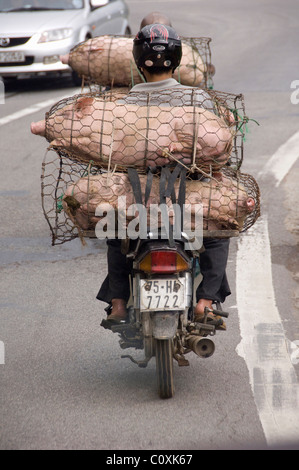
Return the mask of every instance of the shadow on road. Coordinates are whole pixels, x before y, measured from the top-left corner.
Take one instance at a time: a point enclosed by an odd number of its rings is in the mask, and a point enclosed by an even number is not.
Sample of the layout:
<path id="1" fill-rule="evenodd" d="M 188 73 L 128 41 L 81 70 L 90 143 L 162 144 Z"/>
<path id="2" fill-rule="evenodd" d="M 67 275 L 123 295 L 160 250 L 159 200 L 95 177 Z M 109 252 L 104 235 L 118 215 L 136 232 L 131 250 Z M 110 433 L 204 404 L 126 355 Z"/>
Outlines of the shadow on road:
<path id="1" fill-rule="evenodd" d="M 3 77 L 2 79 L 4 83 L 5 93 L 7 97 L 11 96 L 15 94 L 26 92 L 38 92 L 48 90 L 56 90 L 72 88 L 76 86 L 72 79 L 72 75 L 68 74 L 64 74 L 62 75 L 49 75 L 40 77 L 16 78 L 9 78 Z"/>

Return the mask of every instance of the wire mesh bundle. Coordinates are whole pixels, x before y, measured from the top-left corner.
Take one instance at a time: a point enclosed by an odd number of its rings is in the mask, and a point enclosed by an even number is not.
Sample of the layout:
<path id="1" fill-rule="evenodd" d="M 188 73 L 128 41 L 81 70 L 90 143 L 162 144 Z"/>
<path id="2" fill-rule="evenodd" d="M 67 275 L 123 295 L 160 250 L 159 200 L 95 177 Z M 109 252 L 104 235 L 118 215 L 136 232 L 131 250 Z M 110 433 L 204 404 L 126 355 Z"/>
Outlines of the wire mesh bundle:
<path id="1" fill-rule="evenodd" d="M 91 83 L 95 83 L 102 86 L 125 86 L 130 88 L 136 84 L 144 81 L 143 77 L 136 66 L 132 55 L 133 41 L 133 37 L 112 35 L 106 35 L 89 39 L 77 45 L 64 57 L 63 61 L 69 64 L 72 69 L 81 77 Z M 201 37 L 203 38 L 182 38 L 182 58 L 181 63 L 174 73 L 174 77 L 182 84 L 190 86 L 198 86 L 206 88 L 210 85 L 212 80 L 209 74 L 209 68 L 208 66 L 211 62 L 210 38 Z"/>
<path id="2" fill-rule="evenodd" d="M 52 245 L 58 245 L 76 238 L 81 234 L 80 230 L 63 210 L 62 201 L 64 194 L 65 188 L 69 185 L 76 182 L 80 177 L 84 177 L 88 172 L 86 164 L 81 164 L 77 162 L 73 162 L 67 158 L 60 156 L 54 151 L 49 150 L 46 154 L 42 164 L 41 183 L 41 195 L 43 212 L 50 229 L 52 237 Z M 92 171 L 98 174 L 99 170 L 93 168 Z"/>
<path id="3" fill-rule="evenodd" d="M 244 143 L 247 130 L 247 124 L 249 120 L 246 114 L 245 109 L 244 96 L 241 94 L 235 94 L 213 90 L 209 90 L 209 94 L 213 103 L 213 109 L 215 113 L 223 118 L 231 130 L 233 138 L 232 147 L 227 164 L 232 169 L 239 170 L 243 162 L 244 154 Z"/>
<path id="4" fill-rule="evenodd" d="M 136 202 L 128 174 L 124 172 L 101 172 L 97 166 L 74 162 L 50 150 L 46 155 L 43 165 L 42 182 L 42 197 L 44 213 L 52 233 L 52 245 L 62 243 L 78 236 L 83 237 L 87 231 L 94 230 L 98 222 L 110 211 L 114 211 L 114 215 L 118 213 L 120 200 L 125 211 Z M 222 236 L 220 232 L 232 230 L 243 232 L 253 225 L 259 215 L 260 201 L 258 185 L 252 176 L 226 169 L 217 173 L 211 178 L 205 178 L 204 181 L 195 179 L 194 173 L 187 172 L 185 205 L 190 214 L 190 223 L 193 227 L 196 210 L 203 210 L 203 228 L 206 232 L 205 236 L 216 236 Z M 150 213 L 150 208 L 154 208 L 154 219 L 160 221 L 155 216 L 155 211 L 161 203 L 161 173 L 152 175 L 150 190 L 146 202 L 143 197 L 148 189 L 148 174 L 139 174 L 141 191 L 146 210 L 147 224 L 151 224 Z M 171 208 L 173 201 L 173 194 L 178 199 L 180 183 L 180 178 L 175 178 L 172 195 L 166 201 L 167 206 Z M 134 211 L 130 213 L 125 212 L 125 227 L 136 216 Z M 168 182 L 174 173 L 169 172 Z"/>
<path id="5" fill-rule="evenodd" d="M 235 95 L 212 91 L 208 93 L 198 88 L 170 88 L 157 93 L 134 93 L 124 94 L 113 91 L 100 94 L 84 94 L 64 99 L 54 105 L 46 116 L 45 137 L 60 154 L 81 162 L 93 161 L 99 168 L 125 170 L 132 165 L 143 173 L 147 168 L 173 164 L 180 160 L 185 165 L 193 169 L 208 172 L 219 169 L 226 164 L 238 170 L 243 158 L 243 144 L 244 126 L 247 121 L 245 114 L 242 95 Z"/>

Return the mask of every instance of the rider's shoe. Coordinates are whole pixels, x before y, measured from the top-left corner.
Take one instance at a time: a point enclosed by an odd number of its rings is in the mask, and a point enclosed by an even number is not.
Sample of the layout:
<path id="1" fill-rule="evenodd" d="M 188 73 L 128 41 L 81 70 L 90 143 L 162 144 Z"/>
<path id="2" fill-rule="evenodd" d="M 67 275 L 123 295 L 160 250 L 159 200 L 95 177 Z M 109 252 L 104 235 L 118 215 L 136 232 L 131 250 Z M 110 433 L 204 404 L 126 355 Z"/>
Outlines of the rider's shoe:
<path id="1" fill-rule="evenodd" d="M 107 317 L 107 318 L 102 321 L 101 326 L 102 326 L 107 329 L 111 329 L 111 326 L 116 325 L 120 325 L 128 322 L 128 313 L 126 308 L 126 304 L 125 300 L 121 299 L 112 299 L 111 304 L 111 309 L 109 309 L 109 312 L 111 312 Z"/>
<path id="2" fill-rule="evenodd" d="M 208 299 L 200 299 L 197 304 L 194 311 L 194 322 L 203 323 L 207 323 L 207 324 L 215 326 L 215 329 L 225 331 L 226 329 L 226 325 L 221 316 L 213 314 L 214 313 L 210 312 L 207 314 L 204 313 L 206 307 L 212 310 L 212 307 L 213 301 Z"/>

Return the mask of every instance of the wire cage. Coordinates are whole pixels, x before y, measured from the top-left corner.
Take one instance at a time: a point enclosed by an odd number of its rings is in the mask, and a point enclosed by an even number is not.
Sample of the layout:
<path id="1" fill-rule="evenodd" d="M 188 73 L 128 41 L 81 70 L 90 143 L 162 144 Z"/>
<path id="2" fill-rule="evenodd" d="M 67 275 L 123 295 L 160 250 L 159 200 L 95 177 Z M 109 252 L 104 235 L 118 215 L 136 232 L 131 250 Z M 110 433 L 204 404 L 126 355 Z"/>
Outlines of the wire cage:
<path id="1" fill-rule="evenodd" d="M 133 43 L 134 36 L 105 35 L 92 38 L 80 43 L 71 49 L 68 58 L 68 64 L 82 79 L 82 84 L 96 85 L 100 87 L 117 87 L 121 86 L 130 88 L 144 80 L 134 61 L 132 53 Z M 205 88 L 212 88 L 213 84 L 211 64 L 211 50 L 210 46 L 211 38 L 205 37 L 193 38 L 182 37 L 182 58 L 180 66 L 176 69 L 173 76 L 183 85 L 194 86 Z"/>
<path id="2" fill-rule="evenodd" d="M 104 92 L 79 94 L 62 100 L 55 104 L 46 115 L 46 138 L 59 154 L 87 163 L 92 160 L 94 164 L 103 169 L 122 171 L 133 165 L 140 172 L 146 172 L 147 168 L 168 165 L 175 165 L 178 161 L 195 171 L 202 171 L 208 173 L 227 166 L 235 170 L 240 169 L 243 159 L 243 147 L 247 121 L 243 96 L 211 90 L 207 91 L 199 88 L 189 87 L 165 89 L 159 92 L 143 93 L 132 92 L 128 93 L 113 90 Z"/>
<path id="3" fill-rule="evenodd" d="M 96 225 L 110 210 L 114 211 L 114 217 L 118 218 L 120 196 L 125 205 L 125 222 L 126 228 L 132 217 L 128 216 L 127 209 L 137 201 L 131 183 L 129 172 L 110 172 L 101 169 L 96 165 L 75 161 L 50 149 L 45 156 L 42 167 L 42 204 L 45 217 L 50 227 L 53 245 L 62 244 L 79 236 L 84 244 L 85 237 L 95 236 Z M 191 222 L 199 206 L 203 212 L 203 236 L 227 237 L 236 235 L 245 231 L 254 224 L 260 214 L 260 194 L 258 185 L 252 176 L 231 169 L 225 168 L 208 178 L 196 173 L 185 170 L 184 189 L 185 196 L 184 201 L 191 214 Z M 141 197 L 148 218 L 150 209 L 165 201 L 169 207 L 179 198 L 182 178 L 176 169 L 160 169 L 156 173 L 138 174 L 141 192 Z M 161 181 L 163 177 L 167 184 L 161 193 Z M 162 194 L 170 196 L 161 200 Z M 169 190 L 170 181 L 174 186 Z"/>

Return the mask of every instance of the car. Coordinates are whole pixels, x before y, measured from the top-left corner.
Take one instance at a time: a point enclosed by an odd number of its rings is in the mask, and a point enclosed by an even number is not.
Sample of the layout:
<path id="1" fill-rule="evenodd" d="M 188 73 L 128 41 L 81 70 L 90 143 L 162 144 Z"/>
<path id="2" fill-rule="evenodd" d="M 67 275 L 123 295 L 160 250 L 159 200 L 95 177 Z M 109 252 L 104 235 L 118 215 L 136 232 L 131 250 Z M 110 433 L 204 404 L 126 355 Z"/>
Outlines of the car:
<path id="1" fill-rule="evenodd" d="M 79 78 L 68 66 L 60 61 L 59 56 L 67 53 L 77 44 L 93 37 L 107 34 L 116 35 L 131 34 L 128 18 L 129 14 L 128 5 L 122 0 L 0 0 L 0 77 L 7 78 L 11 77 L 18 78 L 26 76 L 69 72 L 73 74 L 73 79 L 77 86 Z"/>

